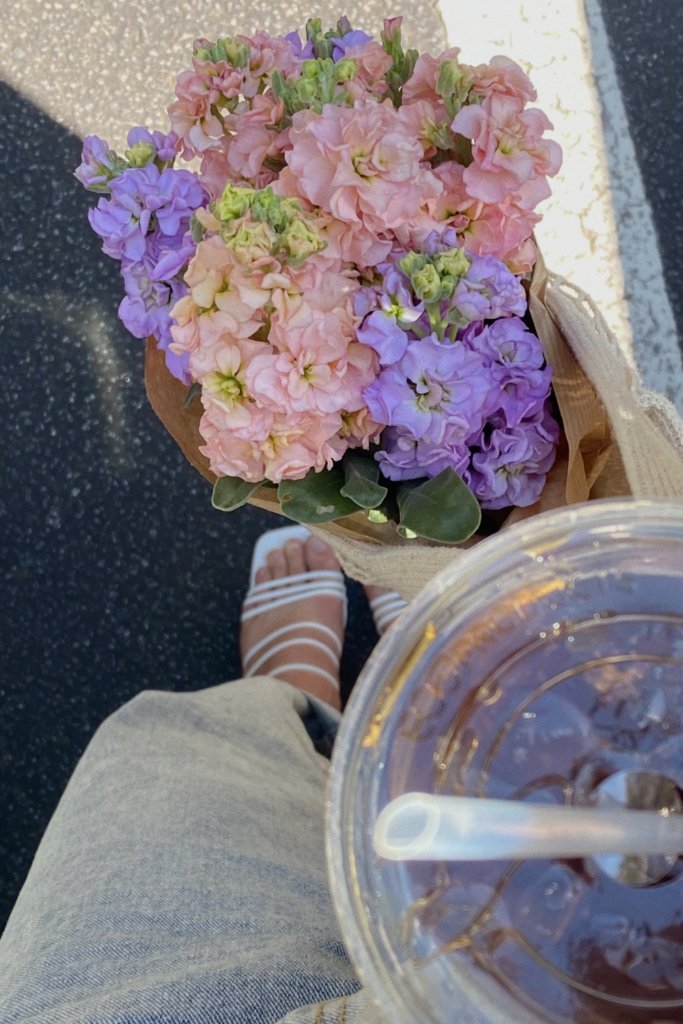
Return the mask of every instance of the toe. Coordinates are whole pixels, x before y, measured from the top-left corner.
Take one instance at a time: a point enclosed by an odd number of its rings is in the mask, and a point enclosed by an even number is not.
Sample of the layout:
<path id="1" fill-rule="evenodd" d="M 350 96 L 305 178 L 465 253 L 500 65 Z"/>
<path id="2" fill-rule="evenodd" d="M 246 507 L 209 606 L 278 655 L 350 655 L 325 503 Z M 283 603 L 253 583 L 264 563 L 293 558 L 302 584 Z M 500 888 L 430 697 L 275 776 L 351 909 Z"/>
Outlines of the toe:
<path id="1" fill-rule="evenodd" d="M 290 539 L 285 545 L 285 553 L 288 569 L 288 575 L 297 575 L 305 572 L 307 567 L 306 563 L 303 543 L 297 539 Z"/>
<path id="2" fill-rule="evenodd" d="M 254 580 L 255 583 L 258 584 L 266 582 L 271 579 L 271 573 L 269 568 L 267 565 L 262 567 L 256 572 Z"/>
<path id="3" fill-rule="evenodd" d="M 284 578 L 287 574 L 287 562 L 285 554 L 282 549 L 277 549 L 269 552 L 267 560 L 272 579 Z"/>
<path id="4" fill-rule="evenodd" d="M 306 541 L 305 552 L 307 567 L 311 570 L 337 570 L 341 567 L 332 548 L 318 537 L 314 536 L 310 536 Z"/>

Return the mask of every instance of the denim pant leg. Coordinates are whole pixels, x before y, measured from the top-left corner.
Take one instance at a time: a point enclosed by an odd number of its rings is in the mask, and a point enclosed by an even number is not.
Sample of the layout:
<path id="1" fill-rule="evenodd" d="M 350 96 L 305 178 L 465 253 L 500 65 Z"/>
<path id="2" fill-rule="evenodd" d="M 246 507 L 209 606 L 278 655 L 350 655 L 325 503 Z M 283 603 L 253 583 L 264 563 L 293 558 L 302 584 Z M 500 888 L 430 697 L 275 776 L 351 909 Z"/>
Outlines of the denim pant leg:
<path id="1" fill-rule="evenodd" d="M 276 1021 L 296 1007 L 350 994 L 359 987 L 339 935 L 326 880 L 323 820 L 328 761 L 316 751 L 304 722 L 321 738 L 336 713 L 286 684 L 266 678 L 237 681 L 194 693 L 143 692 L 102 724 L 82 758 L 48 828 L 0 944 L 0 1024 L 263 1024 Z"/>

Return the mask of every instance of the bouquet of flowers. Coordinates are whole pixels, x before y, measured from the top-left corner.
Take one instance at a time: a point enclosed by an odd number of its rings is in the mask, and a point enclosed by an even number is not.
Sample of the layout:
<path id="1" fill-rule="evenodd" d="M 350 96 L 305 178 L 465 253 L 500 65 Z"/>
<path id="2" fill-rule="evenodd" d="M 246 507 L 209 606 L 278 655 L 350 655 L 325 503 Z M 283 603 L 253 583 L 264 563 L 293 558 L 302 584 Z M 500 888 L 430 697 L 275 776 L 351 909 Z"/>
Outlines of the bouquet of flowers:
<path id="1" fill-rule="evenodd" d="M 538 255 L 531 235 L 562 155 L 558 145 L 543 135 L 552 126 L 542 110 L 528 106 L 537 96 L 523 69 L 503 56 L 475 68 L 462 63 L 455 47 L 437 58 L 401 47 L 401 18 L 386 19 L 380 43 L 342 18 L 326 32 L 318 19 L 283 38 L 237 36 L 195 43 L 191 69 L 178 76 L 168 135 L 134 127 L 122 158 L 95 135 L 86 139 L 77 178 L 89 189 L 104 194 L 89 216 L 107 254 L 120 260 L 126 293 L 118 313 L 133 336 L 154 339 L 169 372 L 186 386 L 190 414 L 199 418 L 200 448 L 215 478 L 214 505 L 230 511 L 269 487 L 286 515 L 300 522 L 322 523 L 362 512 L 370 523 L 393 523 L 401 536 L 461 543 L 478 529 L 482 515 L 536 503 L 555 458 L 561 426 L 552 393 L 552 371 L 528 313 L 526 284 Z"/>

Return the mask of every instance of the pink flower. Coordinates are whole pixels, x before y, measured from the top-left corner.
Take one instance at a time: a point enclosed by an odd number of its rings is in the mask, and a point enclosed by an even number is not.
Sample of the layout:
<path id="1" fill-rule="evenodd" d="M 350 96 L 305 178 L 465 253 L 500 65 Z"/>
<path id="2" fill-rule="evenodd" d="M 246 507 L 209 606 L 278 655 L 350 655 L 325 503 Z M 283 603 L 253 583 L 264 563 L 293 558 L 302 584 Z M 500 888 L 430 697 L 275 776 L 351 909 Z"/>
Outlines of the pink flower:
<path id="1" fill-rule="evenodd" d="M 248 389 L 260 403 L 277 412 L 316 412 L 320 414 L 337 413 L 363 404 L 357 378 L 364 378 L 348 360 L 347 351 L 355 338 L 355 319 L 343 309 L 325 314 L 303 303 L 289 322 L 283 323 L 275 316 L 271 322 L 269 339 L 277 352 L 256 356 L 250 364 L 247 374 Z M 373 373 L 367 383 L 375 377 Z"/>
<path id="2" fill-rule="evenodd" d="M 202 384 L 202 402 L 207 410 L 214 405 L 223 409 L 225 427 L 239 430 L 242 437 L 250 437 L 263 432 L 266 413 L 251 400 L 246 383 L 247 369 L 252 360 L 269 346 L 263 342 L 242 339 L 234 342 L 220 341 L 212 346 L 199 346 L 190 355 L 190 371 L 194 379 Z"/>
<path id="3" fill-rule="evenodd" d="M 360 413 L 366 407 L 362 392 L 376 379 L 380 370 L 378 354 L 366 345 L 355 342 L 349 345 L 346 355 L 347 362 L 345 378 L 347 397 L 344 407 L 345 413 Z"/>
<path id="4" fill-rule="evenodd" d="M 454 162 L 447 162 L 435 168 L 435 173 L 444 184 L 444 191 L 441 197 L 429 206 L 430 213 L 439 220 L 448 222 L 455 230 L 467 250 L 479 256 L 494 255 L 503 262 L 516 261 L 515 266 L 525 264 L 531 257 L 535 262 L 535 249 L 525 248 L 520 263 L 515 254 L 529 239 L 537 222 L 541 219 L 540 215 L 521 208 L 511 199 L 495 204 L 487 204 L 468 195 L 463 178 L 466 169 Z"/>
<path id="5" fill-rule="evenodd" d="M 212 199 L 220 199 L 228 180 L 234 181 L 240 178 L 232 170 L 228 162 L 229 137 L 223 137 L 217 148 L 211 148 L 204 151 L 200 171 L 200 179 L 203 186 L 207 191 Z"/>
<path id="6" fill-rule="evenodd" d="M 326 105 L 321 116 L 310 110 L 295 114 L 290 136 L 292 150 L 286 153 L 287 163 L 302 195 L 343 223 L 365 228 L 375 235 L 392 229 L 414 217 L 424 203 L 440 194 L 442 186 L 431 170 L 421 164 L 423 151 L 420 143 L 401 120 L 389 100 L 382 102 L 358 101 L 353 109 Z"/>
<path id="7" fill-rule="evenodd" d="M 398 112 L 399 118 L 410 132 L 421 141 L 425 158 L 432 157 L 436 152 L 434 138 L 444 126 L 449 119 L 442 104 L 434 104 L 427 100 L 418 100 L 410 104 L 402 106 Z"/>
<path id="8" fill-rule="evenodd" d="M 562 155 L 560 146 L 555 141 L 542 139 L 544 130 L 552 128 L 552 124 L 541 110 L 534 108 L 524 111 L 521 102 L 514 97 L 494 92 L 480 105 L 467 105 L 459 111 L 451 126 L 453 131 L 473 140 L 473 161 L 464 171 L 463 179 L 469 195 L 489 203 L 499 203 L 514 195 L 516 201 L 522 208 L 530 210 L 551 193 L 545 176 L 556 174 L 561 164 Z"/>
<path id="9" fill-rule="evenodd" d="M 338 415 L 316 416 L 305 415 L 293 416 L 272 416 L 264 422 L 264 429 L 259 436 L 239 436 L 243 433 L 230 428 L 226 422 L 224 410 L 212 405 L 203 415 L 199 428 L 207 444 L 199 449 L 209 458 L 211 470 L 219 476 L 236 476 L 249 481 L 257 482 L 265 478 L 277 483 L 284 479 L 301 479 L 312 467 L 318 471 L 330 467 L 341 457 L 348 446 L 348 441 L 338 436 L 343 423 Z"/>
<path id="10" fill-rule="evenodd" d="M 270 81 L 273 71 L 279 70 L 286 78 L 291 75 L 299 76 L 301 62 L 297 57 L 290 41 L 280 37 L 271 37 L 264 31 L 259 31 L 250 39 L 243 37 L 236 38 L 250 46 L 251 54 L 247 67 L 244 71 L 244 84 L 242 90 L 244 97 L 256 97 L 262 87 L 263 80 Z"/>
<path id="11" fill-rule="evenodd" d="M 342 427 L 340 431 L 340 437 L 346 441 L 349 447 L 361 447 L 367 450 L 371 444 L 379 443 L 384 426 L 376 423 L 372 417 L 366 405 L 355 412 L 342 412 Z"/>
<path id="12" fill-rule="evenodd" d="M 365 43 L 347 48 L 344 54 L 345 58 L 353 59 L 358 64 L 358 69 L 352 80 L 345 84 L 345 91 L 354 100 L 363 100 L 370 95 L 380 97 L 387 91 L 386 74 L 392 67 L 393 61 L 380 44 L 372 40 Z"/>
<path id="13" fill-rule="evenodd" d="M 480 65 L 473 69 L 474 78 L 472 88 L 473 93 L 486 98 L 496 92 L 516 98 L 524 105 L 537 99 L 537 94 L 533 85 L 527 76 L 515 62 L 502 55 L 498 55 L 493 57 L 488 65 Z"/>
<path id="14" fill-rule="evenodd" d="M 532 238 L 530 236 L 513 249 L 507 253 L 505 261 L 512 273 L 519 275 L 523 275 L 532 270 L 537 260 L 538 254 L 537 248 Z"/>
<path id="15" fill-rule="evenodd" d="M 254 95 L 251 108 L 235 116 L 235 130 L 239 131 L 244 126 L 257 124 L 273 128 L 282 118 L 284 113 L 284 103 L 282 99 L 278 100 L 272 93 Z"/>
<path id="16" fill-rule="evenodd" d="M 421 54 L 418 58 L 412 76 L 404 86 L 402 91 L 403 103 L 408 104 L 418 100 L 427 100 L 436 106 L 441 103 L 441 98 L 436 92 L 440 65 L 445 61 L 456 60 L 460 52 L 460 48 L 454 47 L 449 49 L 436 58 L 427 53 Z"/>
<path id="17" fill-rule="evenodd" d="M 266 157 L 277 154 L 276 141 L 278 136 L 262 125 L 255 124 L 245 127 L 231 138 L 228 150 L 228 162 L 231 169 L 236 174 L 250 180 L 256 178 Z"/>
<path id="18" fill-rule="evenodd" d="M 190 289 L 190 294 L 179 301 L 171 312 L 179 324 L 171 328 L 174 340 L 170 347 L 177 355 L 186 350 L 192 352 L 199 346 L 211 347 L 221 341 L 233 342 L 238 339 L 248 338 L 260 328 L 264 318 L 262 310 L 271 297 L 270 289 L 261 286 L 265 274 L 247 275 L 232 251 L 226 248 L 219 235 L 206 238 L 200 243 L 185 275 L 185 280 Z"/>
<path id="19" fill-rule="evenodd" d="M 183 157 L 188 160 L 210 148 L 218 146 L 223 135 L 223 125 L 211 110 L 212 106 L 224 106 L 226 100 L 238 96 L 242 87 L 243 75 L 241 70 L 235 69 L 225 62 L 200 61 L 193 58 L 193 70 L 181 73 L 176 84 L 176 100 L 168 109 L 172 128 L 184 144 Z M 207 40 L 196 40 L 195 47 L 205 45 Z"/>
<path id="20" fill-rule="evenodd" d="M 346 445 L 332 442 L 342 423 L 338 415 L 325 416 L 303 416 L 295 423 L 285 419 L 276 418 L 267 439 L 260 446 L 264 456 L 266 477 L 277 484 L 284 479 L 302 479 L 312 467 L 319 471 L 332 466 L 342 455 Z"/>
<path id="21" fill-rule="evenodd" d="M 218 476 L 236 476 L 247 481 L 258 482 L 265 477 L 265 461 L 259 442 L 238 437 L 236 433 L 225 424 L 223 412 L 217 407 L 213 406 L 203 414 L 198 430 L 207 443 L 199 449 L 209 460 L 211 470 Z"/>
<path id="22" fill-rule="evenodd" d="M 178 323 L 171 325 L 171 332 L 173 339 L 169 347 L 176 355 L 180 355 L 184 352 L 191 352 L 200 344 L 199 333 L 199 327 L 196 307 L 190 295 L 186 295 L 175 304 L 170 314 Z"/>

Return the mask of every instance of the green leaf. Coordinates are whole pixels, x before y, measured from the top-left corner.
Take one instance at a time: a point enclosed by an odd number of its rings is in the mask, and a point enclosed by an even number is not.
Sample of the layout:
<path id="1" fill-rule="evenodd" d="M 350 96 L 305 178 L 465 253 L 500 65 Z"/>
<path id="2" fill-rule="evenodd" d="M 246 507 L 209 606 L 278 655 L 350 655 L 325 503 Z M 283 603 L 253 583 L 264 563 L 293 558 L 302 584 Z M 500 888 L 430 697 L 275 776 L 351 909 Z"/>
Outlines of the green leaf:
<path id="1" fill-rule="evenodd" d="M 375 509 L 383 502 L 388 492 L 387 488 L 379 484 L 379 465 L 373 460 L 347 454 L 343 461 L 345 476 L 345 484 L 340 490 L 341 495 L 350 499 L 357 505 L 365 509 Z"/>
<path id="2" fill-rule="evenodd" d="M 256 483 L 245 481 L 237 477 L 226 476 L 217 478 L 213 491 L 212 503 L 215 508 L 228 512 L 235 510 L 245 504 L 256 489 L 261 486 L 262 480 Z"/>
<path id="3" fill-rule="evenodd" d="M 447 543 L 459 543 L 470 537 L 477 529 L 481 520 L 481 510 L 475 497 L 461 478 L 449 467 L 435 477 L 416 486 L 402 486 L 398 493 L 401 532 L 407 536 L 409 531 L 431 540 Z"/>
<path id="4" fill-rule="evenodd" d="M 201 384 L 197 382 L 193 382 L 188 388 L 183 404 L 184 409 L 188 408 L 196 396 L 201 394 Z"/>
<path id="5" fill-rule="evenodd" d="M 332 470 L 327 470 L 317 473 L 312 468 L 303 479 L 282 481 L 277 489 L 283 515 L 300 523 L 323 523 L 346 516 L 358 511 L 357 503 L 339 493 L 345 482 L 344 470 L 337 464 Z"/>

